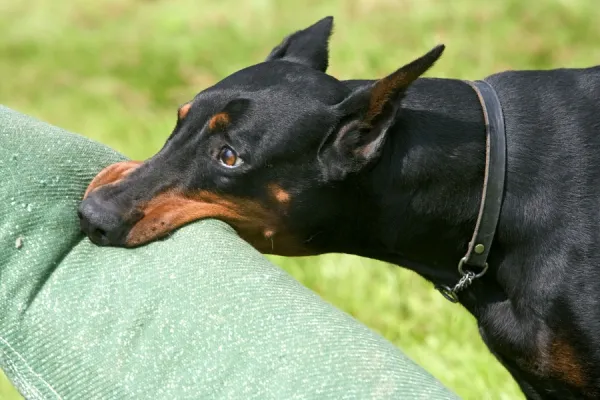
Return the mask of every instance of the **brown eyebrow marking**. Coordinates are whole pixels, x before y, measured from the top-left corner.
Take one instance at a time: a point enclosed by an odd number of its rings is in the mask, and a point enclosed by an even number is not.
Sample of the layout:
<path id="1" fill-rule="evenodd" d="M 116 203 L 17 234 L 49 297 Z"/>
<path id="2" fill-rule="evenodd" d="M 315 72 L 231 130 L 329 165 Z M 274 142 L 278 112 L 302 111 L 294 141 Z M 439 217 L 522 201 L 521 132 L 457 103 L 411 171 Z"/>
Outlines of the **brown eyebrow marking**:
<path id="1" fill-rule="evenodd" d="M 126 247 L 135 247 L 166 236 L 182 226 L 201 219 L 220 219 L 234 228 L 240 237 L 261 252 L 268 254 L 304 256 L 316 254 L 305 246 L 304 242 L 298 240 L 294 233 L 286 229 L 285 225 L 277 215 L 257 201 L 250 199 L 218 194 L 206 191 L 185 194 L 177 190 L 169 190 L 158 195 L 142 206 L 144 217 L 133 226 L 127 237 L 126 242 Z"/>
<path id="2" fill-rule="evenodd" d="M 208 126 L 210 130 L 221 129 L 222 129 L 230 123 L 230 118 L 228 114 L 224 112 L 220 112 L 220 113 L 214 115 L 210 120 Z"/>
<path id="3" fill-rule="evenodd" d="M 191 103 L 187 103 L 185 104 L 179 108 L 178 113 L 179 120 L 180 119 L 184 119 L 187 115 L 191 107 Z"/>

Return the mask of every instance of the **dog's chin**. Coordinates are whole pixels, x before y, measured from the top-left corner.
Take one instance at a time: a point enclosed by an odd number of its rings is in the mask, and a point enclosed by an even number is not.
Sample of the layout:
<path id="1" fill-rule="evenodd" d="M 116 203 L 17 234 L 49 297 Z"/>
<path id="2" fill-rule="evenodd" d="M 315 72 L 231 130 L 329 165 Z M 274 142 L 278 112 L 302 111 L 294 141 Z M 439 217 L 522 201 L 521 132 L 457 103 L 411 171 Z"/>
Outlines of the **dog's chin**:
<path id="1" fill-rule="evenodd" d="M 220 220 L 232 227 L 239 237 L 259 252 L 263 254 L 292 257 L 313 256 L 319 254 L 313 251 L 302 242 L 297 240 L 295 235 L 275 225 L 265 225 L 247 215 L 241 214 L 235 209 L 227 207 L 228 203 L 219 203 L 205 202 L 175 196 L 167 201 L 163 201 L 146 212 L 145 216 L 133 226 L 127 235 L 121 247 L 130 248 L 135 248 L 168 239 L 178 230 L 197 222 L 209 219 Z"/>

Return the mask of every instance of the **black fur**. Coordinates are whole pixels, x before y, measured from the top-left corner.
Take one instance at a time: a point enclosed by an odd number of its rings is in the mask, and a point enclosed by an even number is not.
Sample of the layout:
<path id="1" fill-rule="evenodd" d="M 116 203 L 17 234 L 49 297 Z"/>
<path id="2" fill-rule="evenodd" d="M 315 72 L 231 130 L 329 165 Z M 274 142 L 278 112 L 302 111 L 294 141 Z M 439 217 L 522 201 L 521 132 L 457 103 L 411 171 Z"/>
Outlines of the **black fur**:
<path id="1" fill-rule="evenodd" d="M 326 74 L 332 18 L 327 18 L 288 37 L 261 63 L 233 74 L 195 97 L 187 117 L 180 121 L 162 150 L 119 183 L 95 189 L 80 207 L 86 233 L 98 227 L 110 237 L 100 244 L 124 246 L 128 230 L 139 220 L 124 217 L 170 187 L 188 194 L 199 190 L 255 201 L 271 211 L 306 250 L 303 254 L 280 247 L 277 232 L 269 238 L 244 237 L 262 252 L 294 256 L 338 252 L 374 258 L 412 269 L 433 283 L 452 285 L 460 278 L 456 268 L 472 235 L 481 198 L 485 157 L 485 130 L 481 105 L 471 87 L 461 80 L 425 78 L 414 80 L 433 64 L 444 48 L 433 49 L 411 80 L 408 67 L 395 74 L 380 109 L 370 104 L 381 81 L 340 81 Z M 489 258 L 490 271 L 459 295 L 461 303 L 475 316 L 486 344 L 512 374 L 528 399 L 598 398 L 600 390 L 600 302 L 600 67 L 591 68 L 501 72 L 488 78 L 500 97 L 505 117 L 507 144 L 507 171 L 504 200 L 496 236 Z M 224 168 L 215 157 L 225 143 L 235 149 L 244 162 L 238 168 Z M 285 210 L 272 203 L 266 188 L 274 182 L 291 196 Z M 220 133 L 208 132 L 207 120 L 224 109 L 232 122 Z"/>

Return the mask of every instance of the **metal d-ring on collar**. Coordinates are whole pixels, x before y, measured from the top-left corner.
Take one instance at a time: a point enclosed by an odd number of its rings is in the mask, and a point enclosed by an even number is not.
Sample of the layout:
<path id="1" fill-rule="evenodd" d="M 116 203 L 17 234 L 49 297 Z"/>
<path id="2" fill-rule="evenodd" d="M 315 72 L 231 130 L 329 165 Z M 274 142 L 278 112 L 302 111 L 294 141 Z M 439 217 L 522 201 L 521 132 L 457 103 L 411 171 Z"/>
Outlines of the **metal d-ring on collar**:
<path id="1" fill-rule="evenodd" d="M 482 198 L 479 212 L 473 236 L 469 244 L 466 255 L 459 261 L 458 268 L 461 278 L 454 287 L 443 285 L 435 286 L 446 299 L 454 303 L 458 302 L 458 293 L 470 285 L 474 280 L 483 276 L 487 271 L 488 267 L 487 258 L 494 238 L 502 204 L 506 167 L 506 135 L 502 107 L 495 91 L 490 84 L 483 80 L 479 80 L 474 82 L 466 81 L 475 91 L 482 106 L 486 129 L 486 162 Z"/>

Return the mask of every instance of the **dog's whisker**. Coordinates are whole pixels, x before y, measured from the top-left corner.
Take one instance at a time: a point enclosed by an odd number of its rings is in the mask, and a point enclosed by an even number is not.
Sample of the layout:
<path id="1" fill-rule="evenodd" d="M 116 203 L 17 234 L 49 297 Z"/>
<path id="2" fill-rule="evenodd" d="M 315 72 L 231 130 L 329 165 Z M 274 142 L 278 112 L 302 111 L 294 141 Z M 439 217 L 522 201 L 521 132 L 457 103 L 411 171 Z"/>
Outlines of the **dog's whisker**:
<path id="1" fill-rule="evenodd" d="M 323 233 L 323 231 L 319 231 L 317 232 L 312 235 L 307 239 L 303 242 L 305 243 L 308 243 L 313 240 L 316 236 L 322 233 Z"/>

